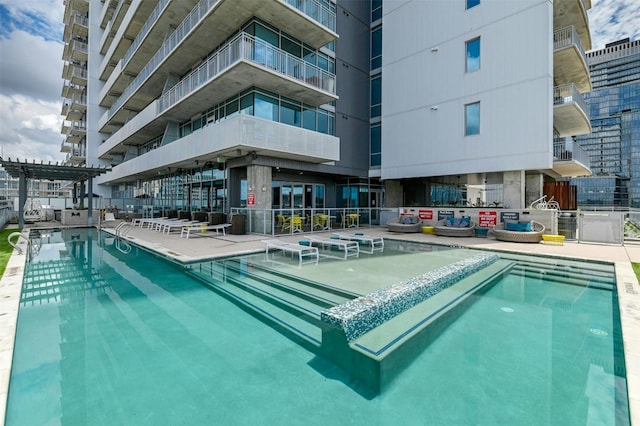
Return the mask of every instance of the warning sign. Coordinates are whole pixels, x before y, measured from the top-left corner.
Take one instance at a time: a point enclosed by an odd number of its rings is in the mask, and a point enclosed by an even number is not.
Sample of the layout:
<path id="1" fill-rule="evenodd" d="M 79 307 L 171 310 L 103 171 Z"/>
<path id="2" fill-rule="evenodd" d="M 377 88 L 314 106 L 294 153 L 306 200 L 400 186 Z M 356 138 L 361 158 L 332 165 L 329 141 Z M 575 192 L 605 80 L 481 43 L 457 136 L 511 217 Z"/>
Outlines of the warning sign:
<path id="1" fill-rule="evenodd" d="M 433 218 L 433 210 L 429 210 L 422 209 L 418 210 L 418 215 L 421 220 L 432 220 Z"/>
<path id="2" fill-rule="evenodd" d="M 247 206 L 254 206 L 255 204 L 255 194 L 253 193 L 248 193 L 247 196 Z"/>
<path id="3" fill-rule="evenodd" d="M 478 218 L 478 223 L 479 227 L 494 227 L 497 223 L 497 211 L 479 211 Z"/>

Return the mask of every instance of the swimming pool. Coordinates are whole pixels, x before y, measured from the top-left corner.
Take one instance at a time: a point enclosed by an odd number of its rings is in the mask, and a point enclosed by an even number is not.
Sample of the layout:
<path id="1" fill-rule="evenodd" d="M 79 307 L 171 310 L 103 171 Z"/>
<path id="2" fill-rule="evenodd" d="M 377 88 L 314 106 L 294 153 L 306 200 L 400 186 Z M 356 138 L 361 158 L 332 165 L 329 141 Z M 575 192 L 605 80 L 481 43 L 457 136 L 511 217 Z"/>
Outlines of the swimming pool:
<path id="1" fill-rule="evenodd" d="M 314 339 L 323 335 L 302 322 L 290 329 L 270 318 L 257 289 L 242 288 L 247 305 L 230 300 L 237 280 L 254 279 L 253 286 L 276 279 L 292 283 L 312 279 L 315 285 L 347 289 L 333 296 L 345 300 L 417 274 L 426 267 L 437 268 L 447 261 L 467 258 L 475 252 L 461 249 L 440 250 L 429 246 L 387 242 L 384 253 L 344 261 L 324 259 L 317 265 L 296 266 L 265 263 L 263 254 L 189 265 L 188 270 L 136 248 L 125 254 L 91 232 L 75 230 L 43 236 L 39 252 L 26 267 L 7 411 L 7 424 L 301 424 L 629 424 L 625 372 L 612 266 L 603 264 L 590 265 L 539 258 L 517 257 L 518 268 L 483 287 L 449 316 L 448 321 L 381 394 L 369 394 L 342 370 L 316 353 Z"/>

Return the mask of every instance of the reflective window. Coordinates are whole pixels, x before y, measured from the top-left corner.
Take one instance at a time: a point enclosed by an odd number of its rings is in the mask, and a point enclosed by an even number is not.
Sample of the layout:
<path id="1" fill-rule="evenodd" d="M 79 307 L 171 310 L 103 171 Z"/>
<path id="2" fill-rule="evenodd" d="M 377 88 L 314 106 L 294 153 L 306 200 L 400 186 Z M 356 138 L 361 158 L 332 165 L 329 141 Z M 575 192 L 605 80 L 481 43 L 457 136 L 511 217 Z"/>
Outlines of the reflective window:
<path id="1" fill-rule="evenodd" d="M 381 166 L 381 127 L 380 122 L 376 124 L 372 125 L 370 132 L 370 166 Z"/>
<path id="2" fill-rule="evenodd" d="M 381 114 L 381 76 L 377 75 L 371 79 L 371 95 L 370 93 L 371 99 L 371 117 L 379 117 Z"/>
<path id="3" fill-rule="evenodd" d="M 480 37 L 470 40 L 465 43 L 466 47 L 466 72 L 472 72 L 480 69 Z"/>
<path id="4" fill-rule="evenodd" d="M 381 68 L 382 52 L 382 27 L 378 26 L 372 31 L 371 38 L 371 69 Z"/>
<path id="5" fill-rule="evenodd" d="M 465 105 L 465 135 L 474 135 L 479 134 L 480 126 L 480 102 Z"/>

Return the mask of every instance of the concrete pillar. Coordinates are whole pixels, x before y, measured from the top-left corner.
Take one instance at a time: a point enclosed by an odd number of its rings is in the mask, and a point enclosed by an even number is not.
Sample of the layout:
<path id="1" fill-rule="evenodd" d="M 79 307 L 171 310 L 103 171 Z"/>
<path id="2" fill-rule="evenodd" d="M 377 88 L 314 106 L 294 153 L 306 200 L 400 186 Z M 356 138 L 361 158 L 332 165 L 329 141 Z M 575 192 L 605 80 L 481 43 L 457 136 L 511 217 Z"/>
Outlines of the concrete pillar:
<path id="1" fill-rule="evenodd" d="M 544 178 L 543 174 L 539 173 L 537 174 L 527 175 L 526 177 L 525 200 L 525 204 L 527 207 L 533 202 L 543 196 L 544 186 Z"/>
<path id="2" fill-rule="evenodd" d="M 21 168 L 19 172 L 19 179 L 18 202 L 18 225 L 20 229 L 24 229 L 24 207 L 26 202 L 28 189 L 27 186 L 27 182 L 25 173 Z"/>
<path id="3" fill-rule="evenodd" d="M 525 173 L 523 169 L 519 171 L 503 172 L 503 189 L 504 193 L 503 197 L 503 205 L 505 208 L 516 209 L 521 209 L 525 208 Z"/>
<path id="4" fill-rule="evenodd" d="M 88 210 L 87 208 L 88 220 L 87 225 L 92 227 L 93 223 L 93 219 L 92 215 L 93 211 L 93 177 L 89 177 L 88 180 L 88 193 L 89 197 L 88 202 Z"/>
<path id="5" fill-rule="evenodd" d="M 265 212 L 265 210 L 270 210 L 272 206 L 272 169 L 270 166 L 250 165 L 247 168 L 247 208 L 261 211 L 251 218 L 252 231 L 263 233 L 270 233 L 271 231 L 273 216 L 270 212 Z M 253 197 L 253 205 L 250 204 L 250 197 Z"/>
<path id="6" fill-rule="evenodd" d="M 403 203 L 403 188 L 399 180 L 384 180 L 385 194 L 385 206 L 391 208 L 402 207 Z"/>

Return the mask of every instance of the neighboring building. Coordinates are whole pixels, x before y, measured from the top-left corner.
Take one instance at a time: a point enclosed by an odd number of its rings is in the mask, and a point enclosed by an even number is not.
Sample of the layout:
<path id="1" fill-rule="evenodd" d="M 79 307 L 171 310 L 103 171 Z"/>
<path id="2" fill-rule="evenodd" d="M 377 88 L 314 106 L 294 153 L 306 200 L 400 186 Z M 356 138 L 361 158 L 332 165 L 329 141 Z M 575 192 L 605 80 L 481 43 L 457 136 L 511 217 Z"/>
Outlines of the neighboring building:
<path id="1" fill-rule="evenodd" d="M 607 44 L 605 48 L 587 53 L 592 79 L 593 91 L 585 97 L 590 108 L 592 129 L 592 134 L 577 137 L 576 141 L 590 156 L 593 176 L 575 179 L 571 182 L 577 186 L 578 206 L 612 206 L 618 208 L 640 207 L 640 40 L 631 42 L 628 38 Z"/>
<path id="2" fill-rule="evenodd" d="M 113 171 L 96 179 L 103 197 L 152 199 L 155 207 L 228 211 L 229 207 L 282 208 L 358 207 L 496 201 L 517 209 L 541 195 L 544 181 L 589 173 L 588 165 L 576 160 L 569 145 L 557 138 L 590 132 L 589 119 L 580 94 L 591 89 L 583 47 L 591 48 L 587 13 L 591 0 L 472 1 L 468 0 L 404 2 L 397 1 L 287 0 L 144 0 L 66 0 L 65 18 L 63 151 L 71 164 L 111 165 Z"/>

